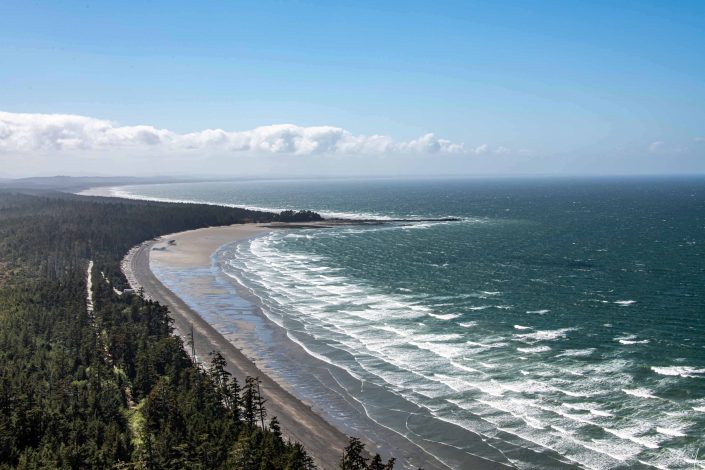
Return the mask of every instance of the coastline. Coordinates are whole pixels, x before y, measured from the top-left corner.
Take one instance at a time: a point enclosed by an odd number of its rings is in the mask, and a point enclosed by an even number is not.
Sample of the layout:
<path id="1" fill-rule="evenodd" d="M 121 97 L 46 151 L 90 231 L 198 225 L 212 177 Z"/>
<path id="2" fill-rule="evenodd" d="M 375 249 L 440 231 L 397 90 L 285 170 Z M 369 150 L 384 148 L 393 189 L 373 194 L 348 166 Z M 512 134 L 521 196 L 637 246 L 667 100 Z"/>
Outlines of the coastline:
<path id="1" fill-rule="evenodd" d="M 223 324 L 203 312 L 193 304 L 191 293 L 213 295 L 208 286 L 189 285 L 188 290 L 172 291 L 173 286 L 163 278 L 164 271 L 190 271 L 213 272 L 216 254 L 224 247 L 278 229 L 298 229 L 331 228 L 342 225 L 376 225 L 392 222 L 387 220 L 326 219 L 318 222 L 290 223 L 279 222 L 210 227 L 164 235 L 154 240 L 146 241 L 130 250 L 123 261 L 122 269 L 134 289 L 144 288 L 144 296 L 169 307 L 176 332 L 186 344 L 192 325 L 195 338 L 195 354 L 200 362 L 208 362 L 208 352 L 219 350 L 228 363 L 230 372 L 242 382 L 246 376 L 259 376 L 263 381 L 263 390 L 270 388 L 273 398 L 266 394 L 269 416 L 278 416 L 285 437 L 302 443 L 309 450 L 319 468 L 338 468 L 343 449 L 348 443 L 348 435 L 359 437 L 367 444 L 368 456 L 378 451 L 384 458 L 395 457 L 400 468 L 438 470 L 449 468 L 468 468 L 483 469 L 512 467 L 509 461 L 503 462 L 458 449 L 458 454 L 441 458 L 435 452 L 441 448 L 454 451 L 456 447 L 418 436 L 418 440 L 394 430 L 371 416 L 363 403 L 352 397 L 337 396 L 365 423 L 350 419 L 339 407 L 321 406 L 316 393 L 310 395 L 281 375 L 279 370 L 260 363 L 258 355 L 251 350 L 257 343 L 243 342 L 243 337 L 251 339 L 255 326 L 247 321 L 229 321 L 234 327 L 233 331 L 223 331 Z M 332 378 L 326 362 L 313 357 L 307 349 L 294 340 L 282 328 L 278 345 L 308 366 L 304 374 L 313 372 L 310 365 L 318 362 L 317 370 Z M 479 435 L 469 432 L 467 436 L 473 444 L 494 451 Z M 95 196 L 116 197 L 104 188 L 93 188 Z M 416 410 L 393 409 L 394 413 L 416 415 Z M 271 321 L 261 311 L 255 299 L 255 307 L 266 324 Z M 238 297 L 254 300 L 237 286 Z M 443 426 L 456 427 L 451 422 Z M 95 195 L 96 189 L 105 190 Z M 359 384 L 370 389 L 370 384 Z M 150 265 L 150 257 L 156 262 Z"/>
<path id="2" fill-rule="evenodd" d="M 132 287 L 136 289 L 143 288 L 145 297 L 167 306 L 174 321 L 175 334 L 180 335 L 188 351 L 187 339 L 193 326 L 196 357 L 200 362 L 208 363 L 208 352 L 219 350 L 228 363 L 228 371 L 242 383 L 246 376 L 258 376 L 262 381 L 262 392 L 267 402 L 268 416 L 277 416 L 285 437 L 302 443 L 321 469 L 333 469 L 338 468 L 343 449 L 348 443 L 347 433 L 359 437 L 368 444 L 367 450 L 371 453 L 380 452 L 385 458 L 396 457 L 399 468 L 425 468 L 429 470 L 449 468 L 456 468 L 460 461 L 443 462 L 402 435 L 398 435 L 372 419 L 362 428 L 329 413 L 327 409 L 316 409 L 319 403 L 288 388 L 288 379 L 280 377 L 277 370 L 263 369 L 248 353 L 249 345 L 237 344 L 240 336 L 248 337 L 255 326 L 245 321 L 233 321 L 236 330 L 230 335 L 220 331 L 217 323 L 209 322 L 196 310 L 187 304 L 183 292 L 178 295 L 165 285 L 155 273 L 164 269 L 178 271 L 212 271 L 213 259 L 219 248 L 282 228 L 299 228 L 326 227 L 325 223 L 304 224 L 247 224 L 205 228 L 165 235 L 134 247 L 124 258 L 122 268 Z M 508 466 L 476 455 L 465 454 L 461 465 L 476 469 L 508 468 Z M 299 360 L 318 362 L 293 341 L 290 346 L 282 345 L 289 354 L 300 355 Z M 207 295 L 217 294 L 206 286 L 194 285 L 190 288 Z M 359 412 L 366 414 L 363 407 Z"/>
<path id="3" fill-rule="evenodd" d="M 319 467 L 325 469 L 336 468 L 348 440 L 346 435 L 325 420 L 307 405 L 287 391 L 277 382 L 264 373 L 248 358 L 180 298 L 159 281 L 150 268 L 150 258 L 163 261 L 167 260 L 175 266 L 210 268 L 211 256 L 221 245 L 251 237 L 269 230 L 266 226 L 244 224 L 194 230 L 163 236 L 158 239 L 145 242 L 127 253 L 122 268 L 134 289 L 143 288 L 146 297 L 168 306 L 177 332 L 183 339 L 193 326 L 196 356 L 207 361 L 208 355 L 212 350 L 219 350 L 228 363 L 228 371 L 242 383 L 246 376 L 258 376 L 262 381 L 262 394 L 267 399 L 268 416 L 277 416 L 285 436 L 290 439 L 302 443 L 313 457 Z"/>

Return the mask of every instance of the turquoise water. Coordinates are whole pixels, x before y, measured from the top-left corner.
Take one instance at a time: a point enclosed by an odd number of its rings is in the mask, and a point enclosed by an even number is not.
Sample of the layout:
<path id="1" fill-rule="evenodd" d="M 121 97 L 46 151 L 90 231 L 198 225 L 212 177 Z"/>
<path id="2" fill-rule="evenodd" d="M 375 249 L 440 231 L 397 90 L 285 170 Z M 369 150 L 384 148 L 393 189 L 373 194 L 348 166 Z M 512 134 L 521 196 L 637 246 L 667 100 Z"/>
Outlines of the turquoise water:
<path id="1" fill-rule="evenodd" d="M 453 451 L 436 446 L 430 451 L 442 460 L 446 452 L 459 462 L 458 452 L 474 453 L 522 468 L 559 468 L 571 464 L 591 468 L 640 467 L 705 468 L 705 414 L 705 179 L 641 179 L 578 180 L 292 181 L 200 183 L 121 187 L 116 192 L 133 197 L 209 202 L 270 209 L 314 209 L 327 215 L 357 217 L 461 217 L 461 222 L 426 222 L 298 231 L 278 231 L 231 246 L 224 253 L 220 268 L 256 297 L 266 315 L 312 355 L 345 370 L 358 384 L 371 383 L 398 401 L 381 403 L 381 393 L 357 397 L 377 422 L 420 443 L 451 439 L 436 423 L 447 423 L 484 437 L 486 447 L 465 449 L 462 442 L 452 442 Z M 401 422 L 385 410 L 407 404 L 414 407 L 417 421 Z"/>

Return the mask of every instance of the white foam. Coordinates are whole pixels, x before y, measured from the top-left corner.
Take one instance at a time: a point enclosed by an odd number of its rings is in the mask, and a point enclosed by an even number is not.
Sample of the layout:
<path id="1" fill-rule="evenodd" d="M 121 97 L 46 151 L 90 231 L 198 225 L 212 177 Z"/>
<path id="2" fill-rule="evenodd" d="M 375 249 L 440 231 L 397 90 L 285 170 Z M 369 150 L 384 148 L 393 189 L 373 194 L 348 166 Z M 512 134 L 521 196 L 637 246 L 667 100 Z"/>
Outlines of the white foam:
<path id="1" fill-rule="evenodd" d="M 550 312 L 550 310 L 548 309 L 541 309 L 539 310 L 534 310 L 526 311 L 527 314 L 535 314 L 544 315 Z"/>
<path id="2" fill-rule="evenodd" d="M 629 306 L 634 304 L 638 301 L 632 300 L 618 300 L 613 302 L 614 303 L 621 306 Z"/>
<path id="3" fill-rule="evenodd" d="M 621 344 L 626 345 L 643 344 L 647 344 L 651 341 L 647 339 L 638 340 L 636 335 L 630 334 L 629 335 L 616 337 L 613 339 Z"/>
<path id="4" fill-rule="evenodd" d="M 588 348 L 584 349 L 574 349 L 566 350 L 561 353 L 556 356 L 558 357 L 584 357 L 591 356 L 595 352 L 596 348 Z M 578 374 L 581 375 L 583 374 Z"/>
<path id="5" fill-rule="evenodd" d="M 705 369 L 698 369 L 693 367 L 685 366 L 656 367 L 654 367 L 653 365 L 650 369 L 654 372 L 660 375 L 671 376 L 679 376 L 685 378 L 690 378 L 703 377 L 703 374 L 705 374 Z"/>
<path id="6" fill-rule="evenodd" d="M 682 430 L 673 428 L 660 427 L 656 427 L 656 431 L 659 433 L 674 437 L 685 437 L 686 435 Z"/>
<path id="7" fill-rule="evenodd" d="M 464 328 L 469 328 L 477 326 L 477 321 L 472 321 L 468 322 L 462 322 L 458 323 L 458 325 Z"/>
<path id="8" fill-rule="evenodd" d="M 622 344 L 626 345 L 643 344 L 647 344 L 651 341 L 647 339 L 641 340 L 635 340 L 621 339 L 618 341 Z"/>
<path id="9" fill-rule="evenodd" d="M 428 312 L 428 315 L 443 320 L 449 320 L 457 318 L 461 315 L 459 314 L 455 314 L 451 313 L 447 314 L 439 314 Z"/>
<path id="10" fill-rule="evenodd" d="M 534 347 L 524 348 L 518 347 L 517 350 L 523 353 L 538 353 L 545 352 L 550 350 L 552 349 L 548 346 L 538 346 Z"/>
<path id="11" fill-rule="evenodd" d="M 563 329 L 551 330 L 540 330 L 530 333 L 518 334 L 514 334 L 513 337 L 516 340 L 533 343 L 533 342 L 544 341 L 549 341 L 556 340 L 561 338 L 565 338 L 569 332 L 577 330 L 575 328 L 561 328 Z"/>
<path id="12" fill-rule="evenodd" d="M 581 392 L 577 392 L 557 387 L 554 386 L 553 389 L 565 395 L 576 398 L 585 398 L 591 396 L 591 393 L 585 392 L 586 391 Z"/>
<path id="13" fill-rule="evenodd" d="M 602 428 L 607 432 L 625 440 L 628 440 L 635 443 L 650 449 L 658 449 L 659 445 L 651 440 L 647 438 L 637 436 L 633 434 L 628 430 L 609 428 Z"/>
<path id="14" fill-rule="evenodd" d="M 461 356 L 465 350 L 464 347 L 453 344 L 447 344 L 431 342 L 419 342 L 413 341 L 408 343 L 431 352 L 441 357 L 449 359 Z"/>
<path id="15" fill-rule="evenodd" d="M 477 369 L 470 367 L 466 366 L 455 361 L 450 360 L 452 361 L 449 362 L 455 367 L 463 370 L 467 372 L 476 373 L 483 373 Z"/>
<path id="16" fill-rule="evenodd" d="M 635 388 L 633 389 L 622 389 L 623 392 L 629 395 L 636 396 L 636 397 L 652 399 L 657 398 L 652 392 L 652 391 L 646 388 Z"/>
<path id="17" fill-rule="evenodd" d="M 585 411 L 589 412 L 589 413 L 599 417 L 611 417 L 614 415 L 612 413 L 602 410 L 597 404 L 593 403 L 564 403 L 561 405 L 570 409 Z"/>

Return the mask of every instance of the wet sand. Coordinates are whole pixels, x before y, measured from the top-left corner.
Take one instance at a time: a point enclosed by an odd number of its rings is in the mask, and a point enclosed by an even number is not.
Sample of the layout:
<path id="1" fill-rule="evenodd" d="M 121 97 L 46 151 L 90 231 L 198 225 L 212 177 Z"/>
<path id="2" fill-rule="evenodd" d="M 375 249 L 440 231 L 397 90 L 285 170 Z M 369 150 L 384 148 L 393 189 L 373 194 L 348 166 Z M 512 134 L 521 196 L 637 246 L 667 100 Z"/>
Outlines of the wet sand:
<path id="1" fill-rule="evenodd" d="M 160 282 L 150 269 L 150 257 L 156 262 L 176 267 L 190 268 L 199 267 L 210 268 L 211 256 L 221 245 L 254 236 L 269 229 L 263 226 L 247 224 L 194 230 L 165 236 L 155 241 L 145 242 L 128 254 L 123 267 L 134 288 L 143 287 L 146 296 L 169 307 L 177 332 L 184 338 L 193 326 L 196 355 L 200 358 L 208 358 L 208 354 L 214 350 L 220 351 L 228 363 L 228 370 L 243 383 L 246 376 L 258 376 L 262 381 L 262 392 L 267 401 L 268 415 L 277 417 L 287 438 L 301 442 L 311 454 L 320 468 L 329 469 L 337 468 L 344 447 L 347 443 L 347 437 L 256 367 L 246 356 L 219 333 L 183 301 Z"/>

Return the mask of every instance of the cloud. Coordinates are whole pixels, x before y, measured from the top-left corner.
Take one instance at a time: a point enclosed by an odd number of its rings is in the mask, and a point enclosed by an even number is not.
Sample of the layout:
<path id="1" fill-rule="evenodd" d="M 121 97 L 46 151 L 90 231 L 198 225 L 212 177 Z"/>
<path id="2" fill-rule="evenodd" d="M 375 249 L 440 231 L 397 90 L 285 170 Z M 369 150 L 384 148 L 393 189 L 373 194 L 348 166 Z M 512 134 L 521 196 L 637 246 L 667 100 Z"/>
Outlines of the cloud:
<path id="1" fill-rule="evenodd" d="M 664 147 L 664 142 L 660 141 L 655 141 L 648 146 L 648 151 L 651 153 L 657 153 L 661 151 Z"/>
<path id="2" fill-rule="evenodd" d="M 227 131 L 220 129 L 210 129 L 189 133 L 180 133 L 147 125 L 123 126 L 111 121 L 76 115 L 54 114 L 31 114 L 0 112 L 0 153 L 65 152 L 97 152 L 121 150 L 128 150 L 153 154 L 196 151 L 223 154 L 237 153 L 301 155 L 329 154 L 352 155 L 403 154 L 469 154 L 481 155 L 491 153 L 504 154 L 510 151 L 504 147 L 494 149 L 485 144 L 472 148 L 467 148 L 462 144 L 439 138 L 430 133 L 409 141 L 398 141 L 386 135 L 357 135 L 339 127 L 327 126 L 302 127 L 291 124 L 267 125 L 244 131 Z"/>
<path id="3" fill-rule="evenodd" d="M 663 155 L 668 155 L 672 156 L 677 155 L 688 155 L 695 151 L 697 152 L 697 146 L 694 148 L 682 142 L 678 144 L 667 143 L 662 141 L 655 141 L 648 146 L 649 153 Z M 702 144 L 705 140 L 696 136 L 693 140 L 695 144 Z"/>

